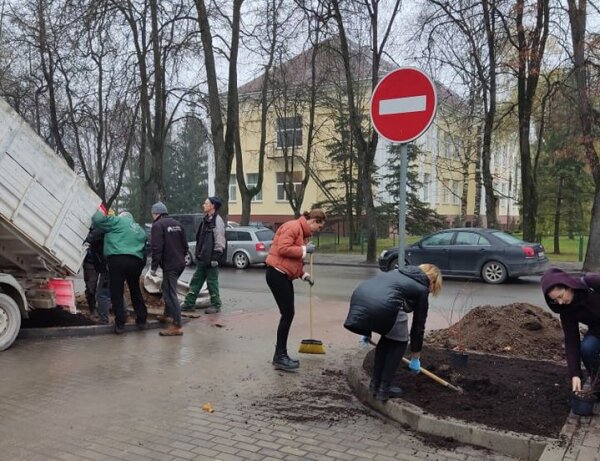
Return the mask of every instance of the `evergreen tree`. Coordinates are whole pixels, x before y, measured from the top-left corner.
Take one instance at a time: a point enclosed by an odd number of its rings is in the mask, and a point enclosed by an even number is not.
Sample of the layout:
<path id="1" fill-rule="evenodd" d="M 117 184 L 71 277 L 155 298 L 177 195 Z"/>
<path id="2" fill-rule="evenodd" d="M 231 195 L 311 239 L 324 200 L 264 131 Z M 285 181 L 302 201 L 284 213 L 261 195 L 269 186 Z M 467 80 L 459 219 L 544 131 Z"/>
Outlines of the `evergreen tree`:
<path id="1" fill-rule="evenodd" d="M 208 154 L 210 146 L 208 139 L 208 132 L 202 121 L 198 118 L 191 116 L 186 118 L 183 128 L 178 132 L 175 139 L 170 139 L 167 144 L 168 153 L 165 157 L 164 169 L 165 187 L 166 194 L 165 201 L 170 213 L 195 213 L 202 212 L 201 204 L 208 195 Z"/>
<path id="2" fill-rule="evenodd" d="M 421 152 L 415 144 L 408 144 L 408 160 L 406 204 L 407 208 L 406 223 L 406 233 L 414 235 L 420 235 L 429 233 L 433 231 L 447 227 L 444 217 L 440 215 L 419 199 L 418 192 L 424 185 L 418 180 L 418 165 L 415 161 Z M 380 208 L 381 214 L 388 217 L 388 224 L 397 229 L 398 224 L 400 186 L 401 148 L 399 144 L 390 144 L 388 148 L 388 158 L 386 165 L 388 173 L 381 176 L 386 190 L 392 198 L 392 202 L 384 202 Z"/>

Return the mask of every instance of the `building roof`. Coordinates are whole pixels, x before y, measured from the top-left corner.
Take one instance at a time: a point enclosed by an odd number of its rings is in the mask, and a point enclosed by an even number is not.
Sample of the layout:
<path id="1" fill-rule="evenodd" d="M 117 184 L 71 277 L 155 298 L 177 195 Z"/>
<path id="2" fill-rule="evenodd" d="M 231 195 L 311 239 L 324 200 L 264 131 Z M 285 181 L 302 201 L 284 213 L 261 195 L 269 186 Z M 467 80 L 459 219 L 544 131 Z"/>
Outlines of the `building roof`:
<path id="1" fill-rule="evenodd" d="M 271 73 L 271 78 L 283 81 L 292 86 L 311 83 L 311 59 L 313 50 L 317 47 L 316 68 L 316 81 L 320 84 L 339 84 L 345 81 L 345 75 L 338 37 L 335 36 L 298 54 L 282 64 Z M 357 80 L 370 80 L 372 69 L 372 50 L 368 47 L 349 42 L 351 61 L 352 75 Z M 455 93 L 437 81 L 435 81 L 438 103 L 446 103 L 460 106 L 464 105 L 464 101 Z M 247 95 L 260 92 L 262 87 L 265 76 L 264 72 L 254 79 L 242 85 L 238 89 L 239 95 Z M 380 63 L 380 77 L 398 68 L 397 65 L 383 59 Z"/>
<path id="2" fill-rule="evenodd" d="M 311 81 L 311 63 L 312 53 L 316 48 L 316 79 L 320 84 L 327 83 L 333 84 L 343 82 L 345 78 L 344 66 L 337 37 L 333 37 L 314 46 L 293 57 L 276 68 L 272 74 L 273 78 L 280 79 L 292 85 L 307 84 Z M 353 43 L 349 43 L 351 56 L 350 61 L 353 76 L 358 80 L 370 79 L 372 70 L 372 53 L 368 47 L 361 47 Z M 238 88 L 239 95 L 260 92 L 265 76 L 265 72 L 261 75 Z M 384 74 L 398 67 L 386 61 L 382 60 L 380 64 L 380 73 Z"/>

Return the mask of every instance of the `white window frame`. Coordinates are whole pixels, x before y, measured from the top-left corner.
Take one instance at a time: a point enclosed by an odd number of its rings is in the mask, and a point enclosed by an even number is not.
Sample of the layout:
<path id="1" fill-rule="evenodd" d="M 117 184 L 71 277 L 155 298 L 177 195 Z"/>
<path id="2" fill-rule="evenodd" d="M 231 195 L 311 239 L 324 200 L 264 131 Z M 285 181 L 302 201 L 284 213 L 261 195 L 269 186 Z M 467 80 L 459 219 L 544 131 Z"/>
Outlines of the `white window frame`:
<path id="1" fill-rule="evenodd" d="M 276 121 L 276 146 L 278 149 L 291 148 L 301 148 L 303 144 L 303 137 L 302 116 L 300 115 L 290 117 L 278 117 Z M 290 139 L 293 141 L 290 145 L 283 144 Z"/>
<path id="2" fill-rule="evenodd" d="M 258 173 L 247 173 L 246 178 L 246 184 L 248 189 L 255 187 L 256 187 L 258 180 Z M 252 199 L 252 203 L 263 202 L 262 188 Z"/>
<path id="3" fill-rule="evenodd" d="M 288 201 L 287 192 L 285 188 L 285 172 L 276 172 L 276 201 L 281 202 Z M 294 181 L 293 180 L 294 190 L 297 192 L 302 183 L 302 172 L 298 171 L 295 171 L 291 174 L 294 176 L 300 175 L 300 180 L 296 177 Z"/>
<path id="4" fill-rule="evenodd" d="M 228 191 L 229 189 L 229 202 L 232 203 L 236 203 L 237 201 L 237 180 L 236 175 L 230 175 L 229 186 Z"/>

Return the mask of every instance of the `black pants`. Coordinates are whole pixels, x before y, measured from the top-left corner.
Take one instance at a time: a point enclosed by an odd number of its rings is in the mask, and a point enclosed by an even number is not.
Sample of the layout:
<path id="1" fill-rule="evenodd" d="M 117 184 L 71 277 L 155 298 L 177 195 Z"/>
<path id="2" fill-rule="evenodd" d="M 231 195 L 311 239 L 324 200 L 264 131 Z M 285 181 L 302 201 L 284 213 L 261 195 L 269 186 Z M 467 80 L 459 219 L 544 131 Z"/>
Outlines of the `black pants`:
<path id="1" fill-rule="evenodd" d="M 279 354 L 287 353 L 287 342 L 290 328 L 295 314 L 294 303 L 294 291 L 292 281 L 286 275 L 271 267 L 267 267 L 266 272 L 266 281 L 271 291 L 278 306 L 281 316 L 277 331 L 276 355 Z"/>
<path id="2" fill-rule="evenodd" d="M 376 347 L 372 379 L 377 384 L 384 384 L 389 385 L 392 381 L 406 349 L 408 342 L 396 341 L 385 337 L 381 337 Z"/>
<path id="3" fill-rule="evenodd" d="M 165 305 L 165 314 L 173 318 L 173 324 L 176 326 L 181 327 L 182 323 L 181 316 L 181 309 L 177 294 L 177 284 L 180 276 L 184 269 L 179 270 L 173 270 L 163 271 L 163 279 L 161 287 L 162 295 Z"/>
<path id="4" fill-rule="evenodd" d="M 140 275 L 145 265 L 145 261 L 132 255 L 113 255 L 108 257 L 108 265 L 110 285 L 111 301 L 115 315 L 115 322 L 117 326 L 124 326 L 126 318 L 123 302 L 124 284 L 126 280 L 131 296 L 131 302 L 134 308 L 136 315 L 136 324 L 142 324 L 146 323 L 147 317 L 147 309 L 140 288 Z"/>

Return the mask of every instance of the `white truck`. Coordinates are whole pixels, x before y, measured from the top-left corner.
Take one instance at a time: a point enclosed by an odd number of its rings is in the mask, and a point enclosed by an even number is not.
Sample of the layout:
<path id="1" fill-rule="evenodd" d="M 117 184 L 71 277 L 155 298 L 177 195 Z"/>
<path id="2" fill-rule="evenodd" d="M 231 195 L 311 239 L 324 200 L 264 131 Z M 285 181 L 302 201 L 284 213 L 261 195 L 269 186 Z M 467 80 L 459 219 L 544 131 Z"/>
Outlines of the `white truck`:
<path id="1" fill-rule="evenodd" d="M 80 269 L 85 253 L 83 243 L 89 229 L 91 217 L 102 201 L 87 185 L 35 132 L 4 100 L 0 98 L 0 351 L 8 348 L 18 335 L 22 318 L 26 318 L 32 309 L 56 307 L 55 293 L 49 281 L 54 278 L 75 276 Z"/>

